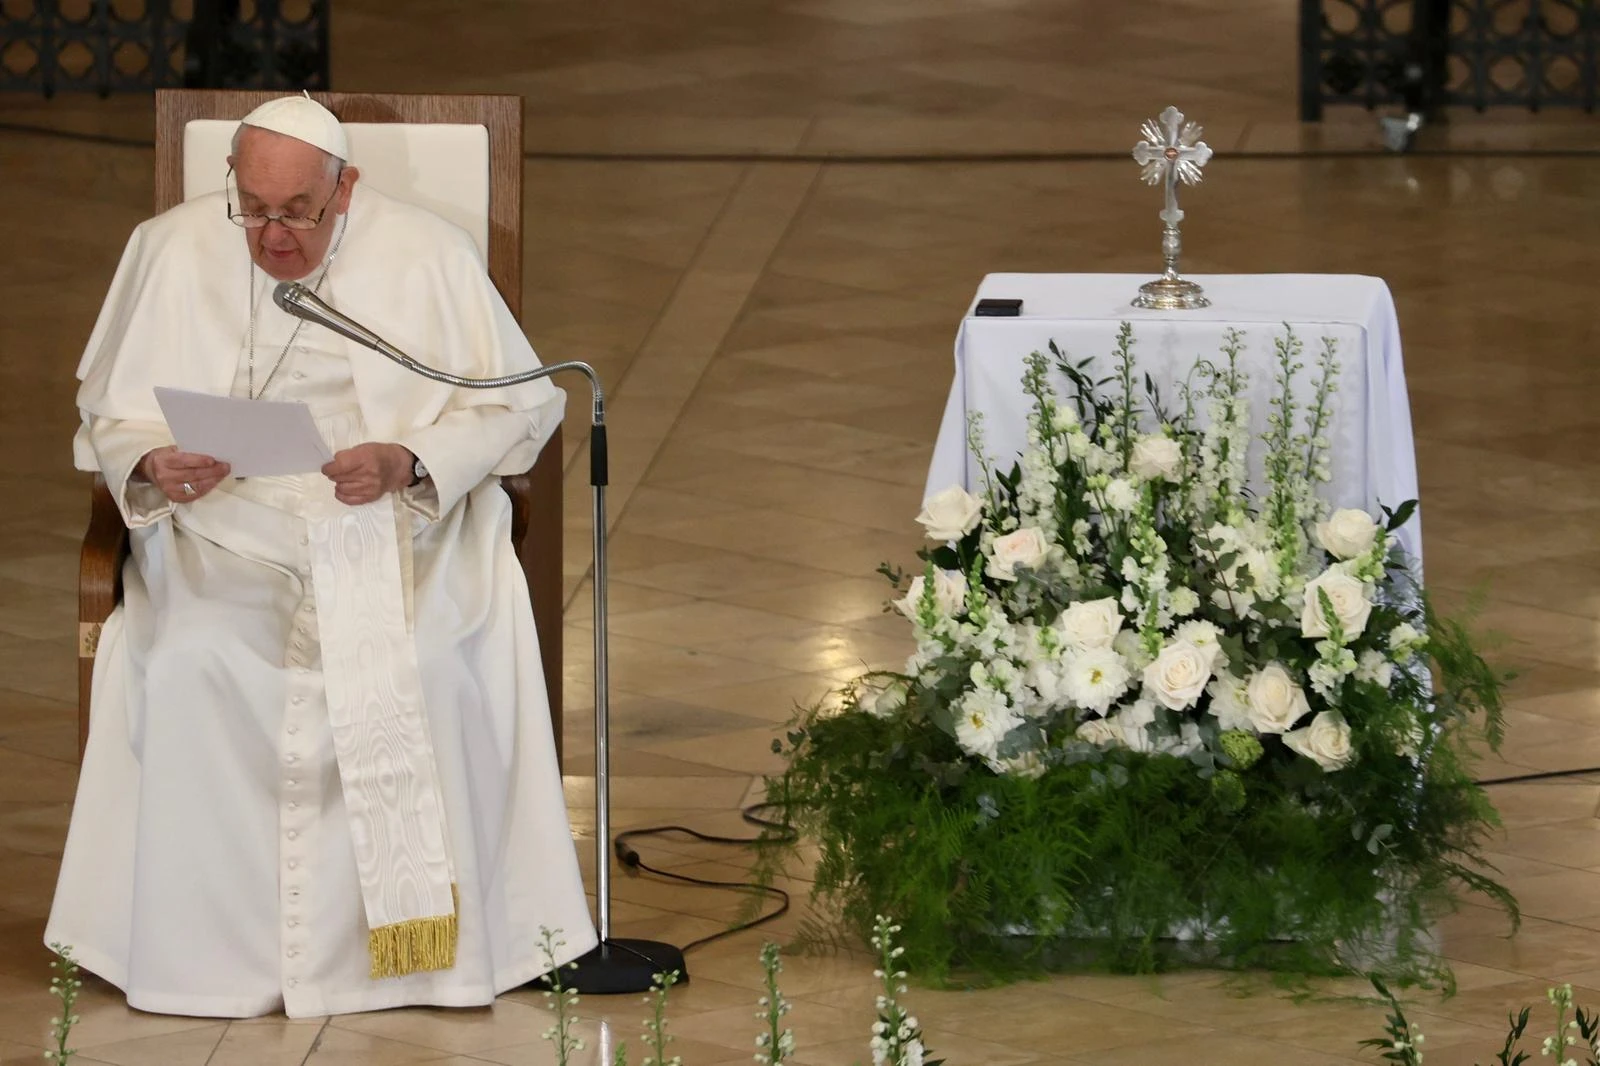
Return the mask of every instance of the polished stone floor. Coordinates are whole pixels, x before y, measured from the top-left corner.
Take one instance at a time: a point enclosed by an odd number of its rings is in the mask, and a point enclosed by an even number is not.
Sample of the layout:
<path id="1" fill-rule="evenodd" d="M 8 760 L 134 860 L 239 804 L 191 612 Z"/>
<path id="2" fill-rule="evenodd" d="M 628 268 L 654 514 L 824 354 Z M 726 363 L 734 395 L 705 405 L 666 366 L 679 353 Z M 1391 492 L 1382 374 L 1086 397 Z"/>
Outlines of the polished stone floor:
<path id="1" fill-rule="evenodd" d="M 615 820 L 622 827 L 676 820 L 712 832 L 742 832 L 736 813 L 775 765 L 769 743 L 793 710 L 870 666 L 898 665 L 909 647 L 905 628 L 883 615 L 878 563 L 912 559 L 921 487 L 951 372 L 951 339 L 971 293 L 986 271 L 1149 271 L 1159 206 L 1126 157 L 1141 119 L 1174 102 L 1205 123 L 1217 157 L 1186 204 L 1190 272 L 1361 272 L 1386 278 L 1400 311 L 1420 468 L 1430 583 L 1453 603 L 1486 586 L 1485 623 L 1504 635 L 1499 661 L 1518 669 L 1504 757 L 1483 764 L 1486 776 L 1600 767 L 1600 458 L 1593 252 L 1600 238 L 1600 121 L 1580 115 L 1471 114 L 1424 133 L 1413 156 L 1383 154 L 1372 115 L 1332 113 L 1321 127 L 1297 122 L 1294 6 L 1274 0 L 686 0 L 466 1 L 447 16 L 419 0 L 337 0 L 333 81 L 345 90 L 522 92 L 527 102 L 526 328 L 545 359 L 586 359 L 601 370 L 610 398 Z M 42 931 L 74 786 L 75 577 L 87 489 L 70 462 L 75 363 L 128 230 L 147 213 L 152 191 L 149 99 L 0 97 L 0 485 L 10 503 L 0 515 L 0 1063 L 38 1059 L 51 1014 Z M 1351 999 L 1301 1004 L 1264 986 L 1245 998 L 1210 974 L 1152 981 L 1078 976 L 985 993 L 911 991 L 934 1048 L 956 1064 L 1374 1062 L 1356 1042 L 1380 1031 L 1382 1011 Z M 1471 905 L 1442 928 L 1461 994 L 1414 998 L 1432 1066 L 1490 1060 L 1505 1012 L 1563 981 L 1600 1006 L 1600 772 L 1492 789 L 1508 826 L 1491 846 L 1529 918 L 1514 940 L 1495 913 Z M 366 1066 L 552 1062 L 541 998 L 516 992 L 488 1011 L 401 1011 L 297 1024 L 271 1018 L 232 1025 L 130 1013 L 106 985 L 89 983 L 73 1062 L 144 1066 Z M 762 933 L 744 933 L 690 953 L 692 983 L 674 998 L 675 1050 L 692 1066 L 750 1061 Z M 576 433 L 568 442 L 568 791 L 586 857 L 592 849 L 587 491 Z M 849 956 L 789 959 L 785 976 L 803 1064 L 866 1062 L 872 964 Z M 681 943 L 718 930 L 738 908 L 728 896 L 617 875 L 616 931 Z M 689 874 L 739 877 L 744 854 L 665 840 L 643 845 L 651 861 Z M 630 997 L 581 1004 L 589 1040 L 636 1039 L 643 1007 Z"/>

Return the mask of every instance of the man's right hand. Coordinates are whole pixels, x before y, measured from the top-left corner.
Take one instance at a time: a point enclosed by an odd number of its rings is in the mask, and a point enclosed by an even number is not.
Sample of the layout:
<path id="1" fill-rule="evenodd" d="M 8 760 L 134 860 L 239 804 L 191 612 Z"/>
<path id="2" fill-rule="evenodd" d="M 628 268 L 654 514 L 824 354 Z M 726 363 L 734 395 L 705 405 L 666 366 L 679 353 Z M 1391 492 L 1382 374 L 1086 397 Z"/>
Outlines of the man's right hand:
<path id="1" fill-rule="evenodd" d="M 191 502 L 205 496 L 230 473 L 230 466 L 209 456 L 179 451 L 174 445 L 148 452 L 138 464 L 137 471 L 147 481 L 155 485 L 173 502 Z"/>

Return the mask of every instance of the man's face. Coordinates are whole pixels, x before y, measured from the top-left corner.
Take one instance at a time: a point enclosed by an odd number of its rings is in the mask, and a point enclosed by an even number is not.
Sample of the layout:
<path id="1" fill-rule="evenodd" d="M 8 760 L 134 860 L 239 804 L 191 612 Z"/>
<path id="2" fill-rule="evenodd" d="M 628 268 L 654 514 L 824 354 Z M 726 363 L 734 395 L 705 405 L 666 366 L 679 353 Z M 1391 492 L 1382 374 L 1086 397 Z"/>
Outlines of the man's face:
<path id="1" fill-rule="evenodd" d="M 312 230 L 295 230 L 275 220 L 260 228 L 246 228 L 245 234 L 251 257 L 268 275 L 281 282 L 306 277 L 324 261 L 340 215 L 346 213 L 358 174 L 354 167 L 345 166 L 341 174 L 329 155 L 307 143 L 266 130 L 246 126 L 239 139 L 237 153 L 228 160 L 234 171 L 239 198 L 235 209 L 239 213 L 315 217 L 322 211 L 321 222 Z"/>

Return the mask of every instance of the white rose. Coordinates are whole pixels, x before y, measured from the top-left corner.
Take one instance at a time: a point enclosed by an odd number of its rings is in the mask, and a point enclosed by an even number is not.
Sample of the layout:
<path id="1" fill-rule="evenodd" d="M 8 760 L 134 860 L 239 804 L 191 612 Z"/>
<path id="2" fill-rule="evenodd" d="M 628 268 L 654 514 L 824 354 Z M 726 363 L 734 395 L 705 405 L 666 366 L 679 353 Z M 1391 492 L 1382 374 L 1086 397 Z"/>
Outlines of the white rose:
<path id="1" fill-rule="evenodd" d="M 1318 713 L 1307 727 L 1285 734 L 1283 738 L 1285 744 L 1298 753 L 1316 762 L 1325 771 L 1335 771 L 1348 764 L 1352 757 L 1350 728 L 1340 712 L 1328 710 Z"/>
<path id="2" fill-rule="evenodd" d="M 1081 649 L 1110 647 L 1122 628 L 1123 617 L 1114 598 L 1075 602 L 1062 612 L 1055 627 L 1064 643 Z"/>
<path id="3" fill-rule="evenodd" d="M 995 539 L 992 545 L 992 556 L 987 567 L 988 574 L 998 580 L 1012 581 L 1017 579 L 1017 568 L 1037 569 L 1047 556 L 1049 545 L 1043 533 L 1037 527 L 1023 527 L 1015 531 Z"/>
<path id="4" fill-rule="evenodd" d="M 967 586 L 966 577 L 958 571 L 936 569 L 934 573 L 933 592 L 935 610 L 942 617 L 953 617 L 965 609 Z M 925 575 L 919 575 L 913 579 L 905 597 L 894 604 L 899 611 L 913 621 L 917 620 L 926 588 Z"/>
<path id="5" fill-rule="evenodd" d="M 1376 522 L 1364 511 L 1356 509 L 1339 509 L 1326 521 L 1317 523 L 1315 528 L 1318 541 L 1334 557 L 1341 560 L 1348 560 L 1365 554 L 1371 550 L 1377 540 L 1379 528 Z"/>
<path id="6" fill-rule="evenodd" d="M 927 499 L 915 521 L 924 526 L 927 538 L 936 541 L 958 541 L 977 526 L 981 516 L 983 501 L 958 486 L 951 486 Z"/>
<path id="7" fill-rule="evenodd" d="M 1138 503 L 1138 494 L 1131 482 L 1124 478 L 1114 478 L 1107 486 L 1103 494 L 1105 505 L 1110 510 L 1125 513 L 1133 512 Z"/>
<path id="8" fill-rule="evenodd" d="M 1219 728 L 1225 731 L 1238 730 L 1253 732 L 1254 726 L 1251 717 L 1245 682 L 1231 673 L 1223 672 L 1208 686 L 1207 691 L 1211 698 L 1207 709 L 1218 721 Z"/>
<path id="9" fill-rule="evenodd" d="M 1124 746 L 1125 743 L 1122 730 L 1116 722 L 1108 719 L 1097 718 L 1088 720 L 1079 725 L 1075 734 L 1078 739 L 1097 747 L 1106 748 Z"/>
<path id="10" fill-rule="evenodd" d="M 1154 435 L 1144 437 L 1137 441 L 1132 448 L 1129 467 L 1132 473 L 1146 480 L 1166 479 L 1175 481 L 1182 463 L 1182 452 L 1178 442 L 1166 436 Z"/>
<path id="11" fill-rule="evenodd" d="M 1209 656 L 1187 641 L 1179 640 L 1165 646 L 1155 660 L 1145 668 L 1143 676 L 1145 689 L 1163 705 L 1173 710 L 1182 710 L 1194 704 L 1204 690 L 1211 676 L 1211 662 L 1215 656 L 1215 651 Z"/>
<path id="12" fill-rule="evenodd" d="M 987 765 L 998 774 L 1020 777 L 1030 779 L 1036 779 L 1044 775 L 1048 768 L 1037 752 L 1027 752 L 1005 759 L 991 758 L 986 760 Z"/>
<path id="13" fill-rule="evenodd" d="M 1329 637 L 1330 631 L 1323 611 L 1320 593 L 1325 593 L 1346 639 L 1352 639 L 1364 630 L 1372 608 L 1364 582 L 1333 565 L 1305 586 L 1301 625 L 1302 633 L 1309 638 Z"/>
<path id="14" fill-rule="evenodd" d="M 1246 687 L 1250 721 L 1256 732 L 1263 734 L 1284 734 L 1310 710 L 1305 694 L 1281 665 L 1273 663 L 1252 675 Z"/>

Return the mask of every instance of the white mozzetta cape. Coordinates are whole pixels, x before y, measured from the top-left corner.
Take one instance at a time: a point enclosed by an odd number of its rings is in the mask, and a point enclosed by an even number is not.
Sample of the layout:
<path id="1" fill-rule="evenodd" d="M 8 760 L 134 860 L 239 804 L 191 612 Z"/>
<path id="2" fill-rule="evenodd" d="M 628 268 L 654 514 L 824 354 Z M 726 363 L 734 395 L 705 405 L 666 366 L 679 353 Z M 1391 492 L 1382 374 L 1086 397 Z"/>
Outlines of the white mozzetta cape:
<path id="1" fill-rule="evenodd" d="M 123 602 L 103 629 L 95 666 L 91 731 L 47 940 L 69 944 L 85 967 L 125 989 L 131 1006 L 155 1012 L 240 1018 L 281 1009 L 296 1018 L 414 1004 L 477 1005 L 548 970 L 539 927 L 561 931 L 560 964 L 596 943 L 565 811 L 528 592 L 509 540 L 509 505 L 494 476 L 527 469 L 561 417 L 561 394 L 545 380 L 505 391 L 468 391 L 435 384 L 313 325 L 304 327 L 269 398 L 306 398 L 335 449 L 368 440 L 403 442 L 431 471 L 425 485 L 356 509 L 339 505 L 321 474 L 228 481 L 203 499 L 175 506 L 127 476 L 146 451 L 170 442 L 151 389 L 163 384 L 224 394 L 234 390 L 248 320 L 250 267 L 244 239 L 217 196 L 194 200 L 144 224 L 133 234 L 80 367 L 78 466 L 103 472 L 134 534 Z M 422 361 L 465 376 L 498 376 L 539 365 L 465 234 L 429 213 L 357 186 L 341 248 L 322 291 L 332 304 Z M 375 843 L 443 821 L 402 852 L 439 865 L 459 895 L 456 956 L 446 968 L 373 979 L 368 948 L 375 901 L 430 911 L 420 866 L 374 869 Z M 392 706 L 401 732 L 424 730 L 432 760 L 423 789 L 370 813 L 350 785 L 348 723 L 372 706 Z M 257 381 L 283 349 L 294 322 L 270 305 L 270 280 L 257 272 Z M 371 773 L 372 798 L 391 778 Z"/>

